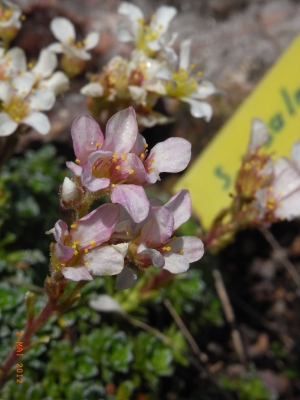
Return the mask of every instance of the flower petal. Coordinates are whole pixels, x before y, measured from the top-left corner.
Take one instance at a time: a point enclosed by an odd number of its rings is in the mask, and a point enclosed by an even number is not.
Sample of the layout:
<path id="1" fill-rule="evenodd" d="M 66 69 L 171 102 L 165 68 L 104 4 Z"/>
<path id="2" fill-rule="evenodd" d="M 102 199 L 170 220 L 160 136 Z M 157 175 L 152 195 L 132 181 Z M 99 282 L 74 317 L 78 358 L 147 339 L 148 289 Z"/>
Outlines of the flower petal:
<path id="1" fill-rule="evenodd" d="M 130 107 L 126 109 L 117 113 L 112 117 L 109 120 L 106 127 L 105 142 L 103 146 L 103 150 L 108 150 L 118 154 L 128 153 L 133 146 L 137 138 L 138 128 L 134 109 Z"/>
<path id="2" fill-rule="evenodd" d="M 137 250 L 137 254 L 146 255 L 148 255 L 151 259 L 154 267 L 158 268 L 162 268 L 164 266 L 165 262 L 164 258 L 159 251 L 149 248 L 143 243 L 141 244 L 140 244 Z"/>
<path id="3" fill-rule="evenodd" d="M 75 29 L 73 24 L 68 19 L 61 17 L 57 17 L 52 20 L 50 24 L 50 28 L 52 32 L 56 39 L 60 41 L 61 43 L 68 44 L 72 43 L 75 39 Z"/>
<path id="4" fill-rule="evenodd" d="M 252 121 L 252 125 L 249 144 L 248 147 L 248 152 L 250 152 L 254 150 L 256 150 L 261 146 L 268 141 L 269 137 L 268 131 L 265 123 L 261 120 L 257 118 L 253 118 Z"/>
<path id="5" fill-rule="evenodd" d="M 86 36 L 85 41 L 85 50 L 89 50 L 92 49 L 97 46 L 98 43 L 100 38 L 100 34 L 97 32 L 91 32 Z"/>
<path id="6" fill-rule="evenodd" d="M 86 162 L 89 155 L 99 147 L 99 143 L 102 144 L 104 140 L 103 134 L 97 122 L 91 117 L 87 115 L 81 115 L 75 119 L 72 125 L 71 132 L 73 143 L 74 151 L 76 156 L 80 161 L 80 165 L 84 165 Z"/>
<path id="7" fill-rule="evenodd" d="M 114 289 L 117 290 L 122 290 L 132 287 L 135 282 L 137 278 L 137 275 L 129 268 L 125 266 L 120 274 L 117 275 L 116 283 Z"/>
<path id="8" fill-rule="evenodd" d="M 111 201 L 114 203 L 121 204 L 131 216 L 133 220 L 137 223 L 142 221 L 148 216 L 149 210 L 150 205 L 144 190 L 143 187 L 135 185 L 129 184 L 125 184 L 121 185 L 117 185 L 111 189 Z"/>
<path id="9" fill-rule="evenodd" d="M 198 85 L 198 86 L 196 90 L 192 93 L 190 97 L 196 99 L 204 99 L 213 94 L 217 92 L 217 90 L 215 86 L 211 82 L 204 80 Z"/>
<path id="10" fill-rule="evenodd" d="M 66 166 L 77 176 L 80 176 L 82 172 L 82 167 L 78 165 L 73 162 L 66 162 Z"/>
<path id="11" fill-rule="evenodd" d="M 45 134 L 49 133 L 51 126 L 48 118 L 45 114 L 38 112 L 33 112 L 21 121 L 25 124 L 28 125 L 34 129 L 39 133 L 44 135 Z"/>
<path id="12" fill-rule="evenodd" d="M 80 267 L 63 267 L 62 266 L 61 271 L 65 278 L 74 281 L 80 281 L 82 280 L 89 281 L 93 280 L 93 278 L 88 271 L 88 269 L 84 266 Z"/>
<path id="13" fill-rule="evenodd" d="M 56 96 L 68 90 L 69 88 L 69 80 L 67 76 L 63 72 L 59 71 L 56 71 L 50 78 L 46 80 L 41 81 L 40 86 L 40 87 L 44 87 L 53 91 L 54 92 Z"/>
<path id="14" fill-rule="evenodd" d="M 179 67 L 180 69 L 189 70 L 190 66 L 190 59 L 191 43 L 192 45 L 191 39 L 187 39 L 183 41 L 182 41 L 180 45 Z"/>
<path id="15" fill-rule="evenodd" d="M 190 104 L 190 109 L 191 115 L 195 117 L 195 118 L 199 118 L 204 117 L 205 120 L 208 121 L 211 119 L 212 115 L 212 108 L 210 104 L 203 102 L 190 98 L 181 98 L 181 100 L 189 104 Z"/>
<path id="16" fill-rule="evenodd" d="M 93 82 L 84 86 L 80 91 L 80 93 L 86 96 L 97 97 L 101 97 L 103 94 L 104 90 L 102 85 L 98 83 L 94 82 Z"/>
<path id="17" fill-rule="evenodd" d="M 35 78 L 33 74 L 29 72 L 26 72 L 22 75 L 20 75 L 12 79 L 12 85 L 13 87 L 16 91 L 19 96 L 23 98 L 28 95 L 34 83 L 35 79 Z"/>
<path id="18" fill-rule="evenodd" d="M 173 233 L 174 229 L 174 219 L 172 213 L 163 207 L 152 207 L 149 215 L 149 219 L 147 223 L 142 227 L 141 234 L 141 242 L 145 243 L 160 244 L 166 240 L 170 238 Z"/>
<path id="19" fill-rule="evenodd" d="M 10 135 L 17 129 L 18 125 L 15 121 L 11 119 L 9 115 L 3 112 L 1 112 L 0 115 L 0 137 L 8 136 Z"/>
<path id="20" fill-rule="evenodd" d="M 300 169 L 300 140 L 297 140 L 292 147 L 291 153 L 291 157 L 293 161 L 297 164 L 299 171 Z"/>
<path id="21" fill-rule="evenodd" d="M 104 204 L 91 212 L 84 217 L 76 221 L 76 228 L 71 230 L 72 241 L 79 241 L 79 246 L 83 248 L 88 247 L 98 246 L 108 240 L 110 237 L 117 220 L 118 214 L 118 207 L 113 204 Z"/>
<path id="22" fill-rule="evenodd" d="M 181 190 L 170 199 L 164 206 L 166 209 L 172 213 L 174 220 L 174 230 L 178 228 L 178 227 L 189 219 L 191 215 L 191 199 L 190 194 L 188 190 Z"/>
<path id="23" fill-rule="evenodd" d="M 128 42 L 133 41 L 134 38 L 129 30 L 125 21 L 119 21 L 117 27 L 117 37 L 119 41 L 124 43 Z"/>
<path id="24" fill-rule="evenodd" d="M 159 143 L 152 148 L 149 155 L 146 160 L 145 164 L 146 170 L 150 167 L 158 173 L 165 172 L 176 173 L 184 170 L 187 166 L 191 158 L 191 144 L 186 140 L 182 138 L 173 137 Z"/>
<path id="25" fill-rule="evenodd" d="M 165 264 L 163 268 L 164 270 L 168 270 L 170 272 L 174 274 L 186 272 L 189 268 L 189 262 L 186 258 L 181 255 L 173 253 L 171 254 L 167 254 L 165 257 Z"/>
<path id="26" fill-rule="evenodd" d="M 106 178 L 98 178 L 93 175 L 92 170 L 92 164 L 86 164 L 82 172 L 82 183 L 86 188 L 92 192 L 95 192 L 102 189 L 109 187 L 110 183 L 110 179 Z"/>
<path id="27" fill-rule="evenodd" d="M 66 202 L 69 202 L 76 199 L 78 195 L 78 190 L 76 184 L 67 177 L 65 177 L 64 180 L 63 185 L 62 183 L 61 196 L 62 200 Z"/>
<path id="28" fill-rule="evenodd" d="M 56 53 L 63 53 L 64 51 L 64 49 L 61 43 L 57 42 L 56 42 L 52 44 L 47 47 L 48 50 L 53 52 Z"/>
<path id="29" fill-rule="evenodd" d="M 52 109 L 56 99 L 54 92 L 48 89 L 37 89 L 29 96 L 30 102 L 30 108 L 34 110 L 48 110 Z"/>
<path id="30" fill-rule="evenodd" d="M 202 241 L 198 238 L 193 236 L 182 236 L 184 237 L 179 237 L 171 243 L 171 248 L 172 248 L 171 252 L 177 253 L 180 252 L 180 255 L 187 259 L 190 262 L 194 262 L 199 260 L 203 256 L 204 252 L 204 245 Z"/>
<path id="31" fill-rule="evenodd" d="M 129 18 L 134 36 L 135 36 L 136 39 L 138 35 L 139 25 L 139 20 L 143 20 L 144 16 L 140 8 L 128 2 L 122 2 L 118 9 L 118 13 L 123 15 Z"/>
<path id="32" fill-rule="evenodd" d="M 88 271 L 93 275 L 99 276 L 114 275 L 119 274 L 123 270 L 124 264 L 124 259 L 123 255 L 112 246 L 106 246 L 102 247 L 98 247 L 91 250 L 83 256 L 83 261 L 87 267 Z"/>
<path id="33" fill-rule="evenodd" d="M 46 49 L 42 49 L 37 62 L 31 71 L 37 76 L 41 78 L 46 78 L 50 76 L 53 72 L 55 69 L 57 65 L 57 58 L 55 54 L 53 52 Z"/>
<path id="34" fill-rule="evenodd" d="M 9 69 L 13 74 L 16 73 L 23 71 L 23 72 L 27 70 L 27 65 L 26 56 L 24 50 L 18 47 L 14 47 L 6 53 L 6 57 L 10 58 Z"/>

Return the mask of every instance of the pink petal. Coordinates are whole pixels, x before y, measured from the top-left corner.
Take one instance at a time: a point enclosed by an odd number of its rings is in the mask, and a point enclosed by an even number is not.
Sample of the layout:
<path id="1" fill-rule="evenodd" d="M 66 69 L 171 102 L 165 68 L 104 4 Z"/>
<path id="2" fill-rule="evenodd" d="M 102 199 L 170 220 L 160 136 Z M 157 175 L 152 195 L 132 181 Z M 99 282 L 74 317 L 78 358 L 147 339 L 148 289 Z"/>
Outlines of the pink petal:
<path id="1" fill-rule="evenodd" d="M 158 173 L 165 172 L 177 173 L 185 169 L 187 166 L 191 158 L 191 144 L 186 140 L 182 138 L 169 138 L 163 142 L 159 143 L 153 147 L 145 163 L 146 169 L 149 167 L 156 170 Z M 150 160 L 154 160 L 152 164 Z"/>
<path id="2" fill-rule="evenodd" d="M 179 237 L 171 243 L 170 244 L 172 253 L 176 253 L 182 251 L 180 254 L 190 262 L 194 262 L 197 261 L 203 256 L 204 252 L 204 247 L 203 243 L 199 238 L 192 236 L 182 236 L 184 237 Z"/>
<path id="3" fill-rule="evenodd" d="M 165 264 L 163 268 L 163 269 L 175 274 L 180 273 L 186 272 L 189 268 L 189 262 L 186 258 L 181 255 L 173 253 L 171 254 L 166 255 L 165 260 Z"/>
<path id="4" fill-rule="evenodd" d="M 84 263 L 87 263 L 87 268 L 89 272 L 93 275 L 99 276 L 110 275 L 114 275 L 119 274 L 122 270 L 124 266 L 124 258 L 121 252 L 117 251 L 114 247 L 110 246 L 106 246 L 102 247 L 98 247 L 89 251 L 89 252 L 84 255 L 83 259 Z"/>
<path id="5" fill-rule="evenodd" d="M 141 242 L 148 243 L 159 244 L 170 238 L 173 233 L 174 221 L 171 211 L 170 213 L 166 208 L 162 207 L 152 207 L 150 213 L 150 218 L 146 224 L 143 227 L 141 231 Z"/>
<path id="6" fill-rule="evenodd" d="M 73 162 L 69 161 L 71 162 L 66 162 L 66 166 L 77 176 L 80 176 L 82 172 L 82 167 L 78 165 Z"/>
<path id="7" fill-rule="evenodd" d="M 76 228 L 72 229 L 70 233 L 71 233 L 73 242 L 78 241 L 80 247 L 89 247 L 98 246 L 109 239 L 117 220 L 118 214 L 118 207 L 112 204 L 104 204 L 88 214 L 76 222 Z"/>
<path id="8" fill-rule="evenodd" d="M 81 115 L 75 119 L 72 125 L 71 131 L 71 135 L 73 140 L 74 151 L 77 157 L 80 161 L 80 165 L 84 165 L 86 162 L 89 155 L 93 152 L 97 150 L 99 143 L 102 145 L 104 140 L 103 134 L 98 124 L 94 119 L 87 115 Z"/>
<path id="9" fill-rule="evenodd" d="M 103 149 L 112 151 L 118 155 L 125 154 L 129 152 L 133 146 L 136 140 L 138 132 L 138 128 L 134 109 L 130 107 L 126 109 L 117 113 L 112 117 L 111 117 L 106 126 L 105 141 Z"/>
<path id="10" fill-rule="evenodd" d="M 191 199 L 190 194 L 188 190 L 181 190 L 175 195 L 166 203 L 164 207 L 169 211 L 172 213 L 174 220 L 174 230 L 178 228 L 178 227 L 189 219 L 191 215 Z"/>
<path id="11" fill-rule="evenodd" d="M 82 172 L 82 183 L 86 188 L 92 192 L 93 192 L 109 187 L 110 183 L 110 179 L 104 178 L 97 178 L 93 175 L 92 170 L 92 165 L 90 164 L 86 164 Z"/>
<path id="12" fill-rule="evenodd" d="M 93 279 L 88 270 L 85 266 L 81 267 L 62 267 L 61 271 L 65 278 L 66 278 L 73 281 L 79 281 L 84 280 L 88 281 L 93 280 Z"/>
<path id="13" fill-rule="evenodd" d="M 117 275 L 116 284 L 114 288 L 116 290 L 121 290 L 129 288 L 134 284 L 137 278 L 137 276 L 131 269 L 126 266 L 125 266 L 120 274 Z"/>
<path id="14" fill-rule="evenodd" d="M 154 267 L 158 268 L 162 268 L 164 266 L 165 262 L 164 258 L 159 251 L 149 248 L 143 243 L 141 244 L 140 244 L 137 250 L 137 254 L 148 255 L 150 259 L 151 259 L 154 266 Z"/>
<path id="15" fill-rule="evenodd" d="M 71 259 L 74 255 L 74 249 L 71 247 L 63 245 L 61 241 L 58 241 L 55 245 L 55 249 L 54 254 L 56 259 L 60 262 L 65 262 Z"/>
<path id="16" fill-rule="evenodd" d="M 121 204 L 126 210 L 130 215 L 134 221 L 138 223 L 142 221 L 148 216 L 149 210 L 150 205 L 144 190 L 141 186 L 133 185 L 132 184 L 128 185 L 124 184 L 125 185 L 116 185 L 111 191 L 111 201 L 114 203 Z"/>

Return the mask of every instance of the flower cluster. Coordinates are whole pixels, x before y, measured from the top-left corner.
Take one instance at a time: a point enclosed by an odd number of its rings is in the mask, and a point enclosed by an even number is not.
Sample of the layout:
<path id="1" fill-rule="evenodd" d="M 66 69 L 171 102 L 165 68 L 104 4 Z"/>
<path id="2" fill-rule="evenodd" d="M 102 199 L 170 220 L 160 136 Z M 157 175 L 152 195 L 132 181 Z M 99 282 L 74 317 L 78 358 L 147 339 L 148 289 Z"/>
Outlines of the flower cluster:
<path id="1" fill-rule="evenodd" d="M 202 241 L 195 237 L 177 237 L 173 234 L 181 224 L 189 219 L 191 212 L 191 200 L 188 190 L 182 190 L 174 196 L 164 205 L 157 199 L 148 199 L 143 188 L 156 182 L 161 172 L 178 172 L 183 170 L 189 162 L 191 157 L 190 143 L 181 138 L 170 138 L 152 148 L 149 153 L 145 139 L 138 132 L 137 121 L 132 107 L 116 113 L 108 122 L 104 136 L 99 126 L 91 117 L 83 115 L 74 120 L 71 133 L 77 162 L 68 162 L 67 166 L 75 173 L 73 179 L 66 178 L 61 188 L 61 200 L 63 207 L 75 210 L 75 218 L 69 230 L 66 223 L 60 220 L 49 233 L 53 233 L 57 242 L 51 246 L 51 265 L 53 276 L 61 276 L 74 281 L 91 280 L 93 275 L 117 275 L 116 289 L 123 289 L 131 286 L 136 278 L 136 272 L 150 266 L 176 273 L 185 272 L 189 267 L 189 263 L 199 260 L 204 253 Z M 91 203 L 105 195 L 109 196 L 111 203 L 105 204 L 88 213 Z"/>
<path id="2" fill-rule="evenodd" d="M 55 102 L 56 96 L 68 89 L 69 81 L 67 77 L 63 72 L 59 71 L 54 72 L 57 65 L 57 59 L 54 53 L 46 49 L 42 50 L 36 63 L 31 63 L 27 64 L 25 52 L 20 48 L 14 47 L 6 52 L 2 47 L 0 50 L 0 98 L 1 102 L 0 109 L 0 136 L 8 136 L 15 132 L 20 124 L 25 124 L 35 129 L 41 134 L 47 134 L 50 129 L 50 123 L 48 117 L 40 111 L 46 111 L 51 109 Z"/>
<path id="3" fill-rule="evenodd" d="M 139 127 L 150 127 L 156 124 L 162 124 L 172 120 L 152 109 L 160 98 L 171 98 L 183 101 L 190 105 L 192 115 L 199 118 L 203 117 L 208 121 L 212 115 L 212 109 L 210 105 L 202 100 L 216 92 L 214 85 L 206 80 L 201 79 L 202 72 L 193 73 L 195 65 L 190 63 L 191 40 L 187 39 L 181 43 L 179 57 L 172 47 L 178 36 L 176 33 L 168 34 L 168 27 L 177 12 L 174 7 L 164 6 L 159 7 L 156 12 L 151 18 L 151 22 L 147 24 L 141 10 L 136 6 L 127 2 L 122 2 L 117 12 L 129 19 L 130 27 L 125 20 L 120 21 L 118 28 L 118 39 L 122 42 L 134 42 L 134 48 L 128 59 L 118 56 L 114 57 L 99 73 L 90 77 L 90 83 L 82 88 L 81 93 L 88 96 L 87 104 L 94 117 L 98 118 L 100 113 L 108 109 L 115 112 L 132 104 L 136 110 Z"/>

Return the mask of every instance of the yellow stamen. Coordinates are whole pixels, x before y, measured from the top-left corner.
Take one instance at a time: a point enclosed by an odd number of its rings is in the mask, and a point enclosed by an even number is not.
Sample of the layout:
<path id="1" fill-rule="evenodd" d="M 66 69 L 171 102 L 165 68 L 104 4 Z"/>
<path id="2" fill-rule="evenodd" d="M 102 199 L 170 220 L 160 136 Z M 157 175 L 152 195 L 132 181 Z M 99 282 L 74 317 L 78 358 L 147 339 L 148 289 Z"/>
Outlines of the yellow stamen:
<path id="1" fill-rule="evenodd" d="M 95 246 L 96 244 L 96 240 L 95 242 L 94 240 L 90 242 L 91 247 L 92 246 Z"/>
<path id="2" fill-rule="evenodd" d="M 80 160 L 76 158 L 75 162 L 78 164 L 80 163 Z"/>
<path id="3" fill-rule="evenodd" d="M 133 174 L 134 172 L 134 170 L 132 168 L 129 172 L 129 174 Z"/>
<path id="4" fill-rule="evenodd" d="M 89 250 L 88 249 L 84 249 L 84 252 L 87 253 L 88 253 Z"/>
<path id="5" fill-rule="evenodd" d="M 101 143 L 100 142 L 96 142 L 96 147 L 100 147 L 101 145 Z"/>
<path id="6" fill-rule="evenodd" d="M 144 146 L 146 148 L 148 148 L 148 144 L 146 142 Z"/>
<path id="7" fill-rule="evenodd" d="M 87 263 L 86 261 L 84 265 L 87 267 L 89 265 L 88 261 Z"/>
<path id="8" fill-rule="evenodd" d="M 120 165 L 117 165 L 116 168 L 116 170 L 119 170 L 120 169 Z"/>
<path id="9" fill-rule="evenodd" d="M 77 250 L 74 250 L 74 254 L 75 256 L 79 253 L 78 252 Z"/>
<path id="10" fill-rule="evenodd" d="M 145 154 L 143 153 L 142 152 L 140 156 L 143 160 L 145 158 Z"/>
<path id="11" fill-rule="evenodd" d="M 76 225 L 78 224 L 74 223 L 72 225 L 71 223 L 71 228 L 74 229 L 78 226 Z"/>

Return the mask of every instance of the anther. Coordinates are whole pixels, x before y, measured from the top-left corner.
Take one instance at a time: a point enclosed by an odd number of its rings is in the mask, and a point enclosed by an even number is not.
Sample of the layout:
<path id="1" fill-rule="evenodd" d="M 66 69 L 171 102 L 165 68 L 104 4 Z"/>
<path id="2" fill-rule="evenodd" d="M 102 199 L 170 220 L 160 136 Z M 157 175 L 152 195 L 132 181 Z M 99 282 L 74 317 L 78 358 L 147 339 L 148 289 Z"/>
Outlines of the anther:
<path id="1" fill-rule="evenodd" d="M 80 162 L 80 161 L 77 157 L 75 161 L 78 165 Z"/>
<path id="2" fill-rule="evenodd" d="M 95 242 L 94 240 L 90 242 L 91 247 L 92 246 L 95 246 L 96 244 L 96 240 Z"/>

